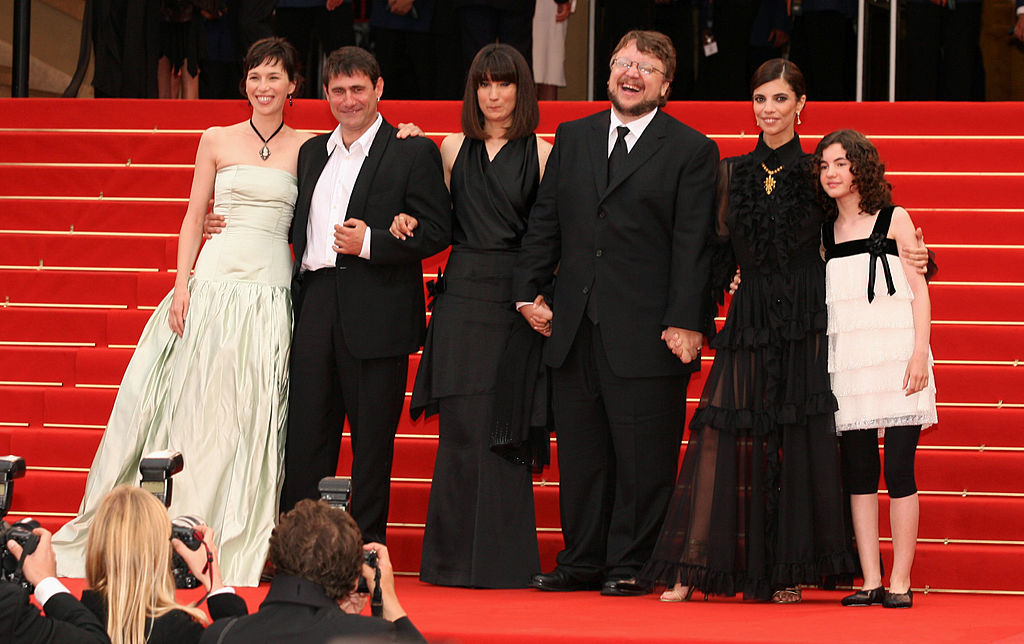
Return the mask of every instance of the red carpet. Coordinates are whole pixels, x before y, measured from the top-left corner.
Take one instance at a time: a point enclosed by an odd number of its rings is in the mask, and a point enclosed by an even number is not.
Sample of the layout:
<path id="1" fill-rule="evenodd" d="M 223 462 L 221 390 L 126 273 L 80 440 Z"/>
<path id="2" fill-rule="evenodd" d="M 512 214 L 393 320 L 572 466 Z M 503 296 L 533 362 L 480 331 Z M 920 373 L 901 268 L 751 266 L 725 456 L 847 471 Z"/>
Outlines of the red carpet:
<path id="1" fill-rule="evenodd" d="M 656 595 L 630 598 L 602 597 L 595 592 L 547 593 L 531 590 L 476 590 L 433 587 L 409 578 L 397 579 L 398 596 L 407 613 L 428 640 L 438 643 L 492 644 L 516 642 L 575 644 L 606 642 L 670 643 L 675 642 L 1006 642 L 1024 642 L 1024 597 L 915 593 L 915 604 L 911 610 L 888 610 L 880 607 L 844 608 L 838 602 L 845 592 L 805 591 L 802 604 L 784 606 L 715 597 L 705 603 L 697 593 L 690 602 L 669 604 L 659 602 Z M 265 585 L 257 589 L 240 589 L 251 611 L 255 611 L 267 591 Z M 201 595 L 200 591 L 180 591 L 179 598 L 187 602 Z M 76 595 L 84 585 L 78 580 L 66 581 Z"/>
<path id="2" fill-rule="evenodd" d="M 185 205 L 196 145 L 202 128 L 244 120 L 249 114 L 243 101 L 205 102 L 0 99 L 0 346 L 0 452 L 25 456 L 30 472 L 16 484 L 12 520 L 30 514 L 53 530 L 73 515 L 121 377 L 144 322 L 173 283 L 176 235 Z M 1024 331 L 1024 173 L 1020 153 L 1024 135 L 1024 104 L 811 104 L 803 113 L 802 140 L 807 149 L 833 128 L 852 127 L 871 135 L 886 160 L 897 202 L 907 207 L 938 254 L 940 271 L 931 288 L 940 423 L 922 436 L 917 469 L 922 504 L 921 539 L 913 577 L 915 589 L 1024 594 Z M 520 639 L 672 641 L 872 640 L 1024 640 L 1021 598 L 929 593 L 911 612 L 841 610 L 833 593 L 810 592 L 803 606 L 733 605 L 725 600 L 665 606 L 651 598 L 599 598 L 593 593 L 553 595 L 527 591 L 474 591 L 431 588 L 404 576 L 401 594 L 415 620 L 433 639 L 484 642 Z M 396 448 L 389 540 L 399 570 L 416 573 L 437 435 L 436 422 L 403 419 Z M 753 146 L 756 129 L 746 103 L 671 103 L 668 112 L 715 138 L 723 155 L 741 154 Z M 561 544 L 558 513 L 558 467 L 554 465 L 534 480 L 542 564 L 549 568 Z M 436 141 L 457 127 L 459 104 L 384 101 L 381 110 L 391 122 L 416 121 Z M 604 104 L 566 103 L 543 104 L 539 132 L 552 137 L 559 122 L 594 112 Z M 322 102 L 299 101 L 287 116 L 294 127 L 325 132 L 335 124 Z M 444 254 L 423 264 L 429 280 L 444 264 Z M 691 410 L 704 378 L 696 375 L 688 392 Z M 347 473 L 350 460 L 344 449 L 338 472 Z"/>

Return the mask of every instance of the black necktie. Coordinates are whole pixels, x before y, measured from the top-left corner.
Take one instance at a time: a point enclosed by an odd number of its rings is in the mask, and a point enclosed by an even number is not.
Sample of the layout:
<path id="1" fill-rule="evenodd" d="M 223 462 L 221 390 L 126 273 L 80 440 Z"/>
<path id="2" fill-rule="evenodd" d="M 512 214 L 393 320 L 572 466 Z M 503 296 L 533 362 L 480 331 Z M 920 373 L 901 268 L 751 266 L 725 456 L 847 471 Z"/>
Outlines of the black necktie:
<path id="1" fill-rule="evenodd" d="M 625 136 L 630 132 L 629 128 L 625 126 L 617 126 L 618 136 L 608 160 L 608 181 L 609 185 L 619 176 L 623 169 L 628 155 L 628 151 L 625 140 Z"/>

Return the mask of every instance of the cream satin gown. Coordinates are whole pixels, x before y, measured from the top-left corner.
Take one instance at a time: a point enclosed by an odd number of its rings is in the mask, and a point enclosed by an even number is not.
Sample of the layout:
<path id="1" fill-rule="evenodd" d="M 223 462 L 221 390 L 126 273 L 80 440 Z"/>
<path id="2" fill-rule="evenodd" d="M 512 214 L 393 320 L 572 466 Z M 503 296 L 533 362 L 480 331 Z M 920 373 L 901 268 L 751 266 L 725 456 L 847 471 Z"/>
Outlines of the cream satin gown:
<path id="1" fill-rule="evenodd" d="M 96 508 L 106 494 L 118 484 L 138 485 L 141 456 L 154 450 L 173 449 L 183 453 L 185 469 L 174 477 L 170 518 L 185 514 L 200 515 L 215 531 L 226 585 L 257 586 L 277 513 L 282 476 L 288 403 L 288 366 L 292 321 L 290 290 L 292 260 L 287 238 L 297 196 L 297 178 L 285 171 L 248 165 L 223 167 L 216 175 L 214 212 L 226 216 L 226 228 L 202 247 L 190 285 L 191 296 L 183 338 L 174 334 L 167 323 L 172 294 L 166 296 L 147 323 L 123 379 L 109 420 L 91 468 L 78 515 L 53 537 L 60 577 L 85 577 L 85 543 Z"/>

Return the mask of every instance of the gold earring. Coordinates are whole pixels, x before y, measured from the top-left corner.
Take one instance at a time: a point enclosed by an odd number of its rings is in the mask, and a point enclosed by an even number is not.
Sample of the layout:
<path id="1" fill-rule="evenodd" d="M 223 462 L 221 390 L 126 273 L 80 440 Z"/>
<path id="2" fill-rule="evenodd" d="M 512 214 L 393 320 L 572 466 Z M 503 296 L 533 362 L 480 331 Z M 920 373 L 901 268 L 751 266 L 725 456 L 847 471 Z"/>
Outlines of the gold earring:
<path id="1" fill-rule="evenodd" d="M 797 111 L 796 117 L 796 121 L 797 125 L 803 124 L 802 123 L 800 117 L 800 113 L 798 112 Z"/>

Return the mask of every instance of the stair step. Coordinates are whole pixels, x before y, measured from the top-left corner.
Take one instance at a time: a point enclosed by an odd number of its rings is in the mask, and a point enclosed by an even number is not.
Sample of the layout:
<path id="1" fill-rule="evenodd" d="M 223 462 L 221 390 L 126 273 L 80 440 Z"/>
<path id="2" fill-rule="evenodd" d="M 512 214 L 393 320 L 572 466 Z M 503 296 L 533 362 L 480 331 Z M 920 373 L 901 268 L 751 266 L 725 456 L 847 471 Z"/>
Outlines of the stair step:
<path id="1" fill-rule="evenodd" d="M 1024 187 L 1024 176 L 954 176 L 937 179 L 931 176 L 914 176 L 900 175 L 887 177 L 893 185 L 893 199 L 913 213 L 915 208 L 1014 208 L 1019 206 L 1019 201 L 1015 197 Z"/>
<path id="2" fill-rule="evenodd" d="M 940 207 L 936 210 L 911 210 L 910 214 L 915 223 L 923 229 L 927 245 L 940 244 L 1024 244 L 1024 212 L 1009 210 L 986 211 L 945 209 Z M 940 258 L 944 249 L 935 249 Z"/>
<path id="3" fill-rule="evenodd" d="M 194 163 L 201 132 L 123 132 L 114 137 L 108 132 L 63 132 L 9 131 L 0 133 L 0 162 L 39 163 L 84 163 L 123 164 L 185 164 L 190 166 Z"/>
<path id="4" fill-rule="evenodd" d="M 161 168 L 128 166 L 100 169 L 84 167 L 50 166 L 34 165 L 30 166 L 7 166 L 0 177 L 0 194 L 24 196 L 45 195 L 52 194 L 53 186 L 59 186 L 59 194 L 77 197 L 130 198 L 154 198 L 163 199 L 188 197 L 193 172 L 192 168 L 168 167 Z"/>
<path id="5" fill-rule="evenodd" d="M 48 235 L 4 234 L 0 247 L 0 265 L 23 267 L 62 267 L 167 270 L 175 268 L 176 238 L 117 237 L 113 236 L 99 237 L 71 235 Z"/>
<path id="6" fill-rule="evenodd" d="M 1024 447 L 1024 434 L 1021 430 L 1024 425 L 1024 408 L 1003 407 L 999 408 L 957 407 L 939 407 L 938 412 L 939 423 L 922 433 L 920 445 L 952 445 L 1000 447 Z"/>
<path id="7" fill-rule="evenodd" d="M 6 199 L 0 215 L 0 230 L 15 230 L 66 231 L 101 233 L 131 233 L 134 237 L 149 234 L 178 234 L 186 206 L 184 201 L 151 201 L 146 203 L 104 200 L 97 197 L 88 199 L 66 199 L 54 200 L 34 198 Z M 46 213 L 42 218 L 39 213 Z"/>

